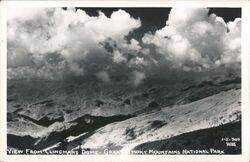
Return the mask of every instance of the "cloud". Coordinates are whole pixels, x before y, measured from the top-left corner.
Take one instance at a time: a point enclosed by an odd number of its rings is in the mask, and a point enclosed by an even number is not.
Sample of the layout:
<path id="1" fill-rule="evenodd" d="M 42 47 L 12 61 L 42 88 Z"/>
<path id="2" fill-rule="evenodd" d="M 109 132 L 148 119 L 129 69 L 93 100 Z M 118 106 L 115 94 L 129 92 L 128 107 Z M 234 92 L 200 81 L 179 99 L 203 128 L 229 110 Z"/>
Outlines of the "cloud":
<path id="1" fill-rule="evenodd" d="M 111 80 L 109 75 L 106 71 L 102 71 L 97 73 L 96 72 L 96 77 L 102 81 L 106 83 L 110 82 Z"/>
<path id="2" fill-rule="evenodd" d="M 132 74 L 132 81 L 134 86 L 137 86 L 141 84 L 142 82 L 146 77 L 144 73 L 139 71 L 134 71 Z"/>
<path id="3" fill-rule="evenodd" d="M 209 69 L 218 67 L 221 65 L 240 63 L 240 57 L 241 41 L 240 35 L 241 31 L 240 26 L 241 22 L 240 18 L 235 19 L 234 22 L 225 23 L 223 18 L 219 17 L 214 14 L 208 15 L 209 10 L 205 8 L 173 8 L 170 13 L 168 21 L 166 22 L 166 26 L 158 30 L 154 33 L 146 33 L 142 39 L 144 44 L 151 44 L 155 46 L 156 52 L 163 56 L 170 63 L 173 68 L 181 68 L 184 70 L 195 70 L 200 71 L 203 69 Z"/>
<path id="4" fill-rule="evenodd" d="M 58 8 L 22 8 L 23 14 L 19 9 L 13 8 L 8 11 L 8 71 L 11 71 L 9 76 L 9 78 L 22 77 L 21 74 L 25 77 L 39 77 L 37 72 L 44 73 L 48 73 L 40 76 L 45 76 L 49 75 L 49 78 L 52 78 L 59 74 L 72 74 L 80 76 L 91 72 L 85 70 L 90 68 L 85 66 L 93 65 L 99 63 L 102 65 L 95 65 L 95 67 L 103 67 L 112 59 L 116 62 L 120 62 L 125 61 L 125 58 L 118 52 L 111 53 L 106 50 L 101 43 L 109 39 L 113 40 L 118 45 L 129 50 L 138 50 L 138 44 L 135 40 L 131 40 L 128 44 L 124 37 L 137 28 L 140 27 L 141 23 L 139 19 L 138 20 L 133 18 L 126 12 L 122 10 L 114 11 L 109 18 L 100 11 L 98 16 L 90 16 L 84 11 L 80 9 L 76 10 L 73 8 L 65 10 Z M 59 72 L 53 73 L 54 69 L 60 70 Z M 59 68 L 56 66 L 64 66 Z M 20 73 L 20 69 L 24 70 Z M 32 70 L 35 72 L 27 72 Z M 18 74 L 14 71 L 19 71 Z"/>
<path id="5" fill-rule="evenodd" d="M 8 11 L 7 33 L 8 49 L 8 78 L 30 78 L 61 79 L 75 77 L 86 77 L 90 76 L 106 83 L 122 80 L 135 86 L 139 85 L 148 78 L 169 78 L 171 81 L 176 72 L 183 75 L 188 72 L 189 77 L 200 72 L 223 71 L 218 68 L 240 68 L 241 56 L 241 19 L 238 18 L 231 22 L 226 23 L 223 18 L 219 17 L 214 14 L 208 14 L 210 9 L 204 8 L 172 8 L 165 26 L 155 31 L 151 31 L 146 33 L 140 38 L 135 39 L 131 33 L 136 29 L 141 27 L 141 20 L 133 18 L 130 14 L 123 10 L 114 11 L 108 18 L 104 13 L 100 12 L 97 16 L 90 16 L 84 10 L 72 8 L 65 9 L 59 8 L 10 8 Z"/>
<path id="6" fill-rule="evenodd" d="M 241 52 L 241 20 L 239 17 L 232 22 L 228 22 L 228 24 L 227 24 L 229 32 L 227 34 L 224 38 L 224 42 L 223 40 L 224 46 L 224 52 L 222 58 L 222 63 L 227 63 L 240 62 L 241 60 L 240 54 Z"/>
<path id="7" fill-rule="evenodd" d="M 121 52 L 117 50 L 116 49 L 113 53 L 113 61 L 116 63 L 126 62 L 127 60 Z"/>

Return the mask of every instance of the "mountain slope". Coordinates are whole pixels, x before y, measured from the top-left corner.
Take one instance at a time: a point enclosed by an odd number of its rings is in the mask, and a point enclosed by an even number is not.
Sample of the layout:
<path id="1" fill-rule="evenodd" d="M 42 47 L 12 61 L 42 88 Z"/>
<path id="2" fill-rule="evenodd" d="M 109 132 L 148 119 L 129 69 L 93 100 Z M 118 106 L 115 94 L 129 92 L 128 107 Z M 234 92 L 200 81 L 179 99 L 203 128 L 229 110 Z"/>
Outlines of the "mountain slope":
<path id="1" fill-rule="evenodd" d="M 187 133 L 182 134 L 168 139 L 144 143 L 137 146 L 130 153 L 137 154 L 141 154 L 142 152 L 145 154 L 161 154 L 161 153 L 165 154 L 164 150 L 168 150 L 171 155 L 171 152 L 182 154 L 241 154 L 241 131 L 237 131 L 241 129 L 241 122 L 239 121 L 237 122 L 233 122 L 211 128 L 199 130 Z M 227 137 L 231 141 L 229 142 L 224 141 Z M 200 151 L 194 151 L 198 149 Z"/>
<path id="2" fill-rule="evenodd" d="M 228 91 L 217 94 L 192 103 L 178 106 L 168 107 L 163 108 L 159 111 L 152 113 L 146 114 L 142 114 L 134 118 L 129 119 L 118 123 L 113 123 L 101 128 L 94 134 L 87 139 L 82 142 L 84 148 L 104 148 L 106 147 L 115 141 L 115 144 L 123 147 L 124 152 L 128 151 L 138 144 L 146 142 L 170 138 L 180 134 L 206 128 L 214 127 L 219 125 L 228 123 L 234 121 L 239 121 L 241 117 L 240 108 L 240 90 L 233 89 Z"/>

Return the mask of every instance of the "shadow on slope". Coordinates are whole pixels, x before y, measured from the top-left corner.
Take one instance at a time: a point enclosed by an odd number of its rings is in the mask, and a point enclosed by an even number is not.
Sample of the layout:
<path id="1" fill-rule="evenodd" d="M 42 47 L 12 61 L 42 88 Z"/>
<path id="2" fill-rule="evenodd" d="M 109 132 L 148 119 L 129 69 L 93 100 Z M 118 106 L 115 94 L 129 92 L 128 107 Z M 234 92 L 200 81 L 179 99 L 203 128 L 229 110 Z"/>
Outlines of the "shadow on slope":
<path id="1" fill-rule="evenodd" d="M 19 116 L 24 118 L 25 119 L 30 121 L 38 125 L 44 126 L 47 127 L 51 125 L 56 122 L 62 122 L 64 121 L 64 117 L 62 116 L 59 117 L 54 119 L 50 119 L 50 118 L 46 116 L 38 120 L 37 120 L 25 115 L 19 115 Z"/>
<path id="2" fill-rule="evenodd" d="M 181 153 L 179 154 L 184 154 L 183 150 L 208 150 L 209 155 L 210 154 L 215 154 L 217 153 L 212 153 L 209 151 L 210 149 L 219 150 L 223 150 L 225 155 L 226 154 L 241 154 L 241 141 L 237 139 L 241 139 L 241 121 L 239 121 L 234 123 L 230 123 L 216 127 L 205 129 L 200 130 L 182 134 L 165 140 L 162 140 L 144 143 L 137 146 L 132 150 L 134 150 L 133 154 L 138 154 L 135 152 L 141 153 L 140 151 L 145 151 L 148 153 L 146 154 L 151 154 L 149 150 L 160 151 L 164 151 L 168 150 L 177 151 Z M 227 138 L 231 141 L 227 141 L 229 142 L 235 142 L 236 146 L 227 146 L 225 139 Z M 232 139 L 235 139 L 235 141 L 232 141 Z"/>

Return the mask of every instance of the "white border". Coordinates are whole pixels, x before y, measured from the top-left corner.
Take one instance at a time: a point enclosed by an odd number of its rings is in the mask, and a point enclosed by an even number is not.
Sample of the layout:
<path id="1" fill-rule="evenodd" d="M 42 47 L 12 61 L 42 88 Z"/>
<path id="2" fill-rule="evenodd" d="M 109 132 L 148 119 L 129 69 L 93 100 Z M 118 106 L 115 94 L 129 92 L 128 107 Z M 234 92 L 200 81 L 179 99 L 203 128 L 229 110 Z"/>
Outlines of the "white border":
<path id="1" fill-rule="evenodd" d="M 249 30 L 250 28 L 249 24 L 250 16 L 249 10 L 250 6 L 250 2 L 247 0 L 239 0 L 231 1 L 225 0 L 201 1 L 197 0 L 173 1 L 154 0 L 120 1 L 109 1 L 104 0 L 100 1 L 0 1 L 0 13 L 1 29 L 0 33 L 1 39 L 0 68 L 0 141 L 0 161 L 73 161 L 249 161 L 249 102 L 250 88 L 249 84 L 250 68 L 249 38 L 250 34 Z M 6 90 L 7 71 L 6 60 L 7 53 L 6 32 L 6 7 L 238 7 L 242 8 L 242 155 L 107 155 L 55 155 L 6 155 L 7 143 L 6 137 L 7 133 L 6 114 L 7 109 Z"/>

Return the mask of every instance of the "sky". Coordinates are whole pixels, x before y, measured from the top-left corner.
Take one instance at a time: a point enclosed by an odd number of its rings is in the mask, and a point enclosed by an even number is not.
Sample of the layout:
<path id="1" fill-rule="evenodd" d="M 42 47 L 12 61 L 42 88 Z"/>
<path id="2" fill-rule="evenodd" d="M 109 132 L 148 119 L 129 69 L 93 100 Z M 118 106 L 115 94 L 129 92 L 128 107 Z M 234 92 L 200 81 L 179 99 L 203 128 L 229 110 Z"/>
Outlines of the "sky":
<path id="1" fill-rule="evenodd" d="M 62 80 L 66 78 L 79 77 L 92 77 L 104 83 L 111 83 L 118 80 L 124 81 L 136 86 L 140 85 L 143 81 L 157 76 L 161 78 L 173 78 L 178 72 L 183 78 L 195 76 L 199 74 L 206 75 L 217 72 L 234 71 L 239 71 L 241 59 L 240 55 L 241 51 L 241 10 L 238 8 L 28 8 L 9 8 L 8 11 L 7 43 L 8 75 L 8 79 L 33 78 L 37 78 L 53 80 Z"/>
<path id="2" fill-rule="evenodd" d="M 139 38 L 143 36 L 144 32 L 151 30 L 159 29 L 165 26 L 166 22 L 168 19 L 168 14 L 170 13 L 171 9 L 172 8 L 76 8 L 86 11 L 87 14 L 93 16 L 98 16 L 98 11 L 102 11 L 105 15 L 109 17 L 113 12 L 118 10 L 121 9 L 129 13 L 132 17 L 141 19 L 142 26 L 133 32 L 133 36 L 137 38 Z M 213 13 L 223 18 L 225 22 L 232 21 L 236 18 L 241 17 L 241 9 L 239 8 L 209 8 L 209 13 L 207 14 L 211 14 Z"/>

